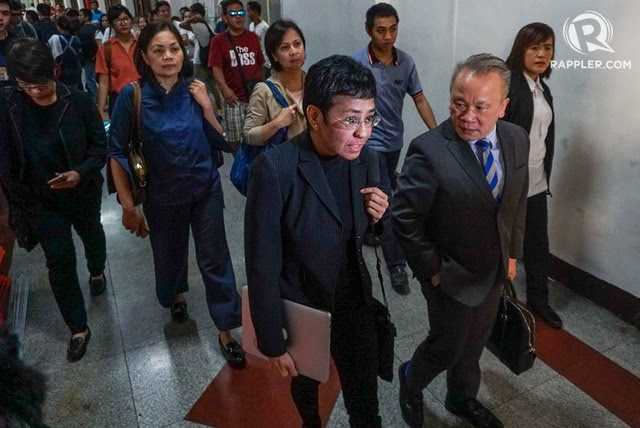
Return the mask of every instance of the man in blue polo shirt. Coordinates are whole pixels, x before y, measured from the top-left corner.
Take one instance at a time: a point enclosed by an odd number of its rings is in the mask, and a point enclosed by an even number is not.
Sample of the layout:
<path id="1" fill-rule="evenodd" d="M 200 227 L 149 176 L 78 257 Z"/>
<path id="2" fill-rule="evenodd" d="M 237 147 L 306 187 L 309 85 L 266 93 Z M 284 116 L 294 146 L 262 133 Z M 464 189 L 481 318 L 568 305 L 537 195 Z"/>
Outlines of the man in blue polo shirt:
<path id="1" fill-rule="evenodd" d="M 409 94 L 412 98 L 419 114 L 427 127 L 431 129 L 437 126 L 430 104 L 423 93 L 414 61 L 409 54 L 394 47 L 397 35 L 399 18 L 394 7 L 386 3 L 377 3 L 366 12 L 366 30 L 371 39 L 369 45 L 353 54 L 353 58 L 372 70 L 377 82 L 376 111 L 382 120 L 373 130 L 367 145 L 378 153 L 380 159 L 381 173 L 387 172 L 390 187 L 384 190 L 384 182 L 381 187 L 390 197 L 396 186 L 396 170 L 403 145 L 403 137 L 404 125 L 402 119 L 402 113 L 405 95 Z M 399 293 L 404 294 L 408 292 L 408 278 L 405 270 L 406 264 L 404 254 L 395 236 L 390 221 L 386 221 L 380 241 L 393 288 Z"/>

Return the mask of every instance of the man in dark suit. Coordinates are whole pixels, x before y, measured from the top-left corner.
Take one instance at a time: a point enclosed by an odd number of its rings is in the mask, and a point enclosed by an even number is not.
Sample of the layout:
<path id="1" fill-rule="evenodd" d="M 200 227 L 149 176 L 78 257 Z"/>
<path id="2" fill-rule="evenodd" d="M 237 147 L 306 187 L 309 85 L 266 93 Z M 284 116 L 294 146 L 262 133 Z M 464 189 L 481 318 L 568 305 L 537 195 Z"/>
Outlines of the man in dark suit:
<path id="1" fill-rule="evenodd" d="M 377 396 L 378 357 L 375 324 L 372 311 L 372 284 L 362 253 L 364 237 L 371 224 L 378 228 L 388 206 L 387 197 L 379 188 L 380 174 L 377 158 L 365 144 L 379 118 L 375 113 L 376 84 L 373 73 L 349 57 L 334 55 L 310 67 L 305 84 L 303 105 L 309 130 L 258 157 L 250 175 L 245 212 L 245 255 L 251 314 L 260 351 L 269 358 L 270 366 L 283 377 L 292 377 L 291 391 L 305 427 L 322 427 L 318 411 L 318 382 L 298 373 L 283 336 L 284 319 L 281 298 L 331 312 L 331 349 L 341 381 L 345 405 L 352 426 L 381 427 Z"/>
<path id="2" fill-rule="evenodd" d="M 417 347 L 411 360 L 399 367 L 400 404 L 404 420 L 411 426 L 422 426 L 423 416 L 422 390 L 440 373 L 446 370 L 448 387 L 445 406 L 448 410 L 465 418 L 477 427 L 502 427 L 501 422 L 475 399 L 480 383 L 479 360 L 494 323 L 501 292 L 507 277 L 515 277 L 515 259 L 521 258 L 527 195 L 529 139 L 524 129 L 498 119 L 504 116 L 510 77 L 509 69 L 501 59 L 488 54 L 478 54 L 457 65 L 452 76 L 450 90 L 450 118 L 435 129 L 416 138 L 410 145 L 392 205 L 397 233 L 411 268 L 420 283 L 428 305 L 430 330 L 427 339 Z"/>

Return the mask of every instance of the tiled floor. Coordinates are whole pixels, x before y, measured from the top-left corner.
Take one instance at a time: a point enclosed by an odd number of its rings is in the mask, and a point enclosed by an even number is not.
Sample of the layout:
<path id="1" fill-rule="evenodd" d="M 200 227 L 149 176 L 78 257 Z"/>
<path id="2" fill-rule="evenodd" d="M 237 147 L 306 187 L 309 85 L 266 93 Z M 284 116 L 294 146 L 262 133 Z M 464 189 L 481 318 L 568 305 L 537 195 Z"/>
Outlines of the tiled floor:
<path id="1" fill-rule="evenodd" d="M 171 323 L 168 311 L 160 307 L 155 297 L 153 268 L 149 242 L 132 236 L 121 226 L 121 212 L 114 196 L 104 196 L 102 220 L 107 234 L 109 288 L 103 296 L 91 299 L 87 285 L 84 290 L 93 336 L 86 356 L 79 363 L 71 364 L 66 361 L 65 354 L 69 333 L 60 316 L 48 286 L 43 256 L 39 248 L 28 254 L 19 249 L 15 255 L 13 274 L 20 273 L 23 279 L 18 283 L 30 287 L 26 325 L 22 353 L 26 362 L 48 375 L 48 397 L 44 411 L 46 422 L 54 427 L 189 427 L 196 426 L 182 419 L 225 363 L 217 346 L 217 332 L 207 312 L 202 282 L 193 256 L 190 265 L 190 291 L 187 296 L 192 320 L 180 326 Z M 491 353 L 485 352 L 481 361 L 483 376 L 479 399 L 487 405 L 509 426 L 536 427 L 609 427 L 626 426 L 621 420 L 539 360 L 533 369 L 520 376 L 512 375 Z M 552 284 L 552 304 L 558 309 L 568 331 L 640 378 L 640 333 L 611 314 L 559 284 Z M 412 282 L 412 292 L 405 297 L 389 292 L 390 311 L 399 332 L 396 349 L 397 364 L 407 359 L 428 331 L 426 304 L 416 283 Z M 228 156 L 222 171 L 226 202 L 225 217 L 229 244 L 239 288 L 245 283 L 243 244 L 243 220 L 244 200 L 228 182 L 230 160 Z M 445 380 L 442 374 L 425 391 L 425 426 L 468 426 L 444 409 Z M 404 427 L 397 404 L 397 379 L 391 384 L 379 382 L 380 409 L 385 427 Z M 348 426 L 346 413 L 340 398 L 329 423 L 330 428 Z M 86 284 L 88 277 L 82 258 L 81 242 L 75 240 L 79 255 L 79 271 L 81 282 Z M 365 251 L 371 273 L 375 270 L 373 251 L 367 247 Z M 517 288 L 522 292 L 522 284 L 517 280 Z"/>

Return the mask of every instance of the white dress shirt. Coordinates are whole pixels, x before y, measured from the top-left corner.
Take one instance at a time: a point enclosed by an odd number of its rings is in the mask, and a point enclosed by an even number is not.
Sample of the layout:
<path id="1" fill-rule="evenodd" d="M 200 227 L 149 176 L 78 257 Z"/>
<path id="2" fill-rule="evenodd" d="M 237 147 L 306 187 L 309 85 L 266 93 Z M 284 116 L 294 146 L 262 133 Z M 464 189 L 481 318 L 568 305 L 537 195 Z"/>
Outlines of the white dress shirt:
<path id="1" fill-rule="evenodd" d="M 540 82 L 539 75 L 535 81 L 524 73 L 526 79 L 532 93 L 534 109 L 531 128 L 529 132 L 530 140 L 529 167 L 529 183 L 528 198 L 548 190 L 546 173 L 544 169 L 544 159 L 546 152 L 546 148 L 545 141 L 553 116 L 552 110 L 545 98 L 543 92 L 544 90 Z"/>

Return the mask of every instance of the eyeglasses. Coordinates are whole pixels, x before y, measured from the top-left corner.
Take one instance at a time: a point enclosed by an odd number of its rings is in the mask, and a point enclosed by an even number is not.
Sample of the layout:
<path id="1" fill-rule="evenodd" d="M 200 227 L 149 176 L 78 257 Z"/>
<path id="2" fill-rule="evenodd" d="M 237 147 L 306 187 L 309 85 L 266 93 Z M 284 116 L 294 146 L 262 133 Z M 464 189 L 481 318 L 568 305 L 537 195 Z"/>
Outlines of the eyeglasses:
<path id="1" fill-rule="evenodd" d="M 38 84 L 30 85 L 19 82 L 18 83 L 18 89 L 24 92 L 26 92 L 30 93 L 34 91 L 43 91 L 49 88 L 50 87 L 50 83 L 42 84 Z"/>
<path id="2" fill-rule="evenodd" d="M 381 120 L 381 117 L 377 115 L 372 115 L 368 116 L 363 120 L 359 120 L 354 117 L 339 119 L 334 116 L 330 114 L 325 110 L 322 111 L 328 115 L 328 116 L 332 116 L 336 119 L 335 123 L 338 128 L 346 130 L 355 130 L 359 128 L 363 123 L 366 128 L 372 128 L 379 124 Z"/>
<path id="3" fill-rule="evenodd" d="M 238 15 L 239 16 L 245 16 L 245 10 L 239 10 L 235 11 L 236 10 L 232 11 L 228 11 L 228 15 L 234 17 Z"/>
<path id="4" fill-rule="evenodd" d="M 130 20 L 132 19 L 124 17 L 126 18 L 117 19 L 113 20 L 115 21 L 113 22 L 119 25 L 125 25 L 132 21 Z"/>

